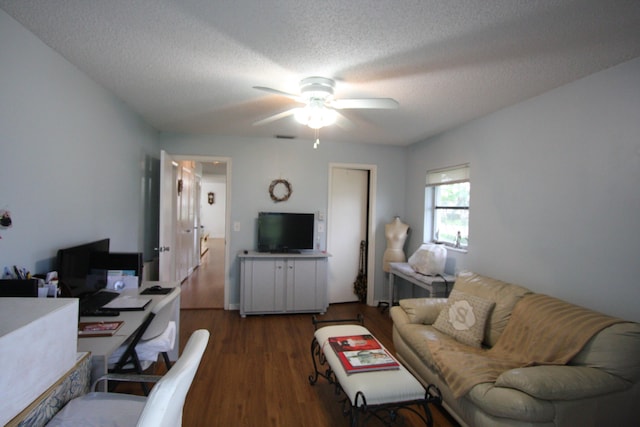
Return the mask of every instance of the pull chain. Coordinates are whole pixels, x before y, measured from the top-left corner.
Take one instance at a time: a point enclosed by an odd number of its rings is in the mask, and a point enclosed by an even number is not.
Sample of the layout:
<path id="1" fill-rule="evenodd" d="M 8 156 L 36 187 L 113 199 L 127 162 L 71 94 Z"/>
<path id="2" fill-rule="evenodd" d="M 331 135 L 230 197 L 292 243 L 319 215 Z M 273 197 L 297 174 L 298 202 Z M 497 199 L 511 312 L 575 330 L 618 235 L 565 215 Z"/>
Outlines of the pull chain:
<path id="1" fill-rule="evenodd" d="M 313 147 L 314 149 L 318 149 L 317 148 L 320 143 L 319 136 L 319 129 L 315 129 L 314 131 L 315 137 L 315 141 Z"/>

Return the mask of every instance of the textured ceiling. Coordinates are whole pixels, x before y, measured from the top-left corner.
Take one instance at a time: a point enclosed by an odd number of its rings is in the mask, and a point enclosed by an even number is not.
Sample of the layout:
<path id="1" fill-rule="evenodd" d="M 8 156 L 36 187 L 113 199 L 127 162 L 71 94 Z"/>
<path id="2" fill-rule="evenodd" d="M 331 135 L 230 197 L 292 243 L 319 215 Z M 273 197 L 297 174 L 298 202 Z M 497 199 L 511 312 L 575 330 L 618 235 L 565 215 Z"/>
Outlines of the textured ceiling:
<path id="1" fill-rule="evenodd" d="M 288 135 L 310 140 L 314 133 L 289 117 L 263 126 L 251 126 L 255 121 L 298 105 L 293 100 L 251 88 L 264 85 L 295 94 L 300 78 L 317 75 L 336 79 L 336 98 L 391 97 L 400 103 L 398 110 L 349 110 L 343 113 L 355 124 L 351 129 L 322 128 L 320 136 L 324 139 L 370 143 L 404 145 L 422 140 L 458 125 L 640 55 L 640 1 L 634 0 L 406 0 L 217 0 L 0 0 L 0 7 L 65 58 L 115 94 L 158 130 L 170 132 L 265 137 Z"/>

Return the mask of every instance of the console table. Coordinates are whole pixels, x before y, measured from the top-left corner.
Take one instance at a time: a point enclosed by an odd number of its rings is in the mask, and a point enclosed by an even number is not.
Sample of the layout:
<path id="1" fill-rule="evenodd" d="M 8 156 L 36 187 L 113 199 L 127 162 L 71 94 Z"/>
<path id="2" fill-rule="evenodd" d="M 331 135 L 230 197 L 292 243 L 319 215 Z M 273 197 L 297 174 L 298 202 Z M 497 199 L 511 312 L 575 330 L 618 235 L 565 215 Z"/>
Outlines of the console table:
<path id="1" fill-rule="evenodd" d="M 401 278 L 412 284 L 428 291 L 428 297 L 441 297 L 446 298 L 451 290 L 455 280 L 455 276 L 450 275 L 434 276 L 428 276 L 415 272 L 411 266 L 407 263 L 395 262 L 390 263 L 389 282 L 389 305 L 393 306 L 395 298 L 395 277 Z"/>
<path id="2" fill-rule="evenodd" d="M 325 252 L 311 251 L 299 254 L 265 253 L 250 251 L 242 252 L 238 256 L 240 260 L 240 315 L 245 318 L 247 314 L 299 313 L 304 312 L 324 313 L 328 307 L 327 268 L 329 254 Z"/>

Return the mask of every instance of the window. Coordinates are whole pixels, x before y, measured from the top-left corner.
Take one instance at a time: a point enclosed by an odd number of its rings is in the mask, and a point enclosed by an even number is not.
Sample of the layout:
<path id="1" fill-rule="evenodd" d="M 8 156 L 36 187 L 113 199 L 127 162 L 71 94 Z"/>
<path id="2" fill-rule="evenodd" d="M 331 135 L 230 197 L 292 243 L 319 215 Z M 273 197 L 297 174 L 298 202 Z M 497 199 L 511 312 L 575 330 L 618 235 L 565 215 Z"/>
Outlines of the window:
<path id="1" fill-rule="evenodd" d="M 432 241 L 459 248 L 467 248 L 469 243 L 469 209 L 470 193 L 469 164 L 450 168 L 429 171 L 427 174 L 425 194 L 425 241 Z"/>

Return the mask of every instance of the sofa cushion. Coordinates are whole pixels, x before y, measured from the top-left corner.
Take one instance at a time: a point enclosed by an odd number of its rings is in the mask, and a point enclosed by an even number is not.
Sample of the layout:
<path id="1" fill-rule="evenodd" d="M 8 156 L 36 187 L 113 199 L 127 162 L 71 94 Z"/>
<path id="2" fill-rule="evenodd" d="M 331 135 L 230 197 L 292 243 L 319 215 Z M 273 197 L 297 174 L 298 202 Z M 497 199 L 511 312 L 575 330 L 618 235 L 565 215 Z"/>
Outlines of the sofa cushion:
<path id="1" fill-rule="evenodd" d="M 640 323 L 626 322 L 616 324 L 604 329 L 594 336 L 569 363 L 570 365 L 583 366 L 600 369 L 629 381 L 636 382 L 640 379 Z"/>
<path id="2" fill-rule="evenodd" d="M 428 343 L 430 341 L 455 342 L 452 337 L 437 330 L 433 326 L 417 324 L 406 324 L 400 326 L 396 325 L 396 331 L 413 352 L 419 356 L 422 362 L 431 370 L 436 372 L 437 368 L 434 362 Z"/>
<path id="3" fill-rule="evenodd" d="M 413 298 L 411 299 L 404 299 L 399 301 L 399 305 L 400 305 L 412 323 L 422 323 L 430 325 L 434 323 L 442 309 L 442 308 L 446 306 L 447 298 Z"/>
<path id="4" fill-rule="evenodd" d="M 494 345 L 506 326 L 512 311 L 516 304 L 524 295 L 531 294 L 531 291 L 523 287 L 480 275 L 472 272 L 461 272 L 458 275 L 453 289 L 469 294 L 477 296 L 486 300 L 492 301 L 496 304 L 489 316 L 486 326 L 485 339 L 484 343 L 490 347 Z"/>
<path id="5" fill-rule="evenodd" d="M 449 296 L 446 306 L 440 312 L 433 326 L 438 330 L 453 337 L 458 341 L 467 345 L 475 347 L 480 347 L 484 337 L 485 327 L 489 314 L 495 303 L 476 296 L 453 290 Z"/>
<path id="6" fill-rule="evenodd" d="M 541 400 L 574 400 L 597 396 L 624 390 L 630 385 L 620 378 L 598 369 L 574 366 L 547 366 L 546 365 L 513 369 L 505 372 L 496 380 L 495 386 L 516 389 Z"/>
<path id="7" fill-rule="evenodd" d="M 556 415 L 554 404 L 548 401 L 537 399 L 532 396 L 518 390 L 504 387 L 497 387 L 492 383 L 484 383 L 474 386 L 463 400 L 467 399 L 479 408 L 484 412 L 492 416 L 508 420 L 513 420 L 512 425 L 530 425 L 534 423 L 539 423 L 543 425 L 555 425 L 553 422 Z"/>

